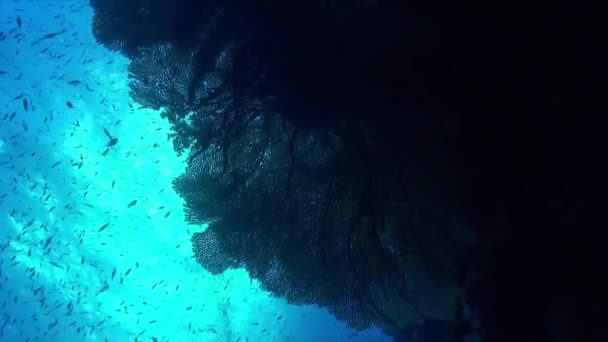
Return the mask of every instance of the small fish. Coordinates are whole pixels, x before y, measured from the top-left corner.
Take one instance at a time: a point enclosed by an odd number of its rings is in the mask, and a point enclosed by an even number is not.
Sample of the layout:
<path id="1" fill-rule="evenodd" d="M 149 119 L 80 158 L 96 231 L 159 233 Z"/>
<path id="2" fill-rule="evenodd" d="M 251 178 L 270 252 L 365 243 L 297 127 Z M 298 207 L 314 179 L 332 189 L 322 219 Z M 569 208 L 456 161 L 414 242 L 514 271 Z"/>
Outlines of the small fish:
<path id="1" fill-rule="evenodd" d="M 59 32 L 50 33 L 43 36 L 42 39 L 48 39 L 56 36 L 61 33 L 65 32 L 65 30 L 63 30 Z"/>
<path id="2" fill-rule="evenodd" d="M 22 19 L 19 17 L 17 17 L 16 20 L 18 27 L 21 28 L 22 26 Z"/>
<path id="3" fill-rule="evenodd" d="M 116 145 L 118 141 L 118 139 L 114 137 L 112 137 L 108 130 L 104 127 L 104 132 L 106 135 L 110 140 L 107 145 L 106 147 L 110 147 Z"/>
<path id="4" fill-rule="evenodd" d="M 113 189 L 115 186 L 115 180 L 113 180 L 112 183 L 111 188 Z"/>
<path id="5" fill-rule="evenodd" d="M 96 293 L 99 294 L 109 289 L 109 285 L 107 283 Z"/>
<path id="6" fill-rule="evenodd" d="M 82 82 L 78 80 L 72 80 L 67 83 L 70 85 L 78 85 Z"/>
<path id="7" fill-rule="evenodd" d="M 48 238 L 47 239 L 45 243 L 44 248 L 45 250 L 50 244 L 53 238 L 54 237 L 50 237 Z"/>
<path id="8" fill-rule="evenodd" d="M 98 232 L 102 232 L 104 230 L 108 227 L 110 223 L 107 223 L 103 225 L 98 229 Z"/>
<path id="9" fill-rule="evenodd" d="M 68 108 L 72 108 L 74 107 L 72 103 L 70 102 L 72 101 L 68 101 L 67 100 L 66 105 Z"/>
<path id="10" fill-rule="evenodd" d="M 62 163 L 62 161 L 59 161 L 55 163 L 50 167 L 53 168 L 54 168 Z"/>
<path id="11" fill-rule="evenodd" d="M 47 34 L 38 39 L 33 42 L 32 42 L 31 46 L 33 46 L 38 43 L 46 39 L 49 39 L 54 37 L 62 33 L 66 32 L 65 29 L 64 30 Z"/>
<path id="12" fill-rule="evenodd" d="M 28 111 L 29 106 L 28 102 L 26 98 L 23 98 L 22 102 L 24 110 L 27 111 Z"/>
<path id="13" fill-rule="evenodd" d="M 111 279 L 113 280 L 115 277 L 116 273 L 116 269 L 115 266 L 112 272 Z"/>
<path id="14" fill-rule="evenodd" d="M 137 200 L 134 200 L 130 202 L 127 206 L 127 208 L 130 208 L 136 205 L 137 204 Z"/>
<path id="15" fill-rule="evenodd" d="M 125 277 L 129 275 L 131 271 L 131 268 L 129 268 L 125 273 Z"/>
<path id="16" fill-rule="evenodd" d="M 164 216 L 166 218 L 168 218 L 171 213 L 171 211 L 167 212 Z"/>

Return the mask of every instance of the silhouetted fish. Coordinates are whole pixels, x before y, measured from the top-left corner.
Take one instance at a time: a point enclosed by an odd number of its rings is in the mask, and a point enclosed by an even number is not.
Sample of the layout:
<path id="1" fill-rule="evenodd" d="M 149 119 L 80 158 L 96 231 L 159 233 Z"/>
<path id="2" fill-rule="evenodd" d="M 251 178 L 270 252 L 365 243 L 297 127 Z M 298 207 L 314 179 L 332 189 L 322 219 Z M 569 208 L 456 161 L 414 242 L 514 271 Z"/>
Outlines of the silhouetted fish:
<path id="1" fill-rule="evenodd" d="M 106 128 L 104 126 L 104 132 L 106 135 L 110 140 L 107 145 L 107 147 L 110 147 L 116 145 L 118 141 L 118 139 L 112 136 Z"/>
<path id="2" fill-rule="evenodd" d="M 47 34 L 38 39 L 33 42 L 32 42 L 31 46 L 33 46 L 38 43 L 44 40 L 52 38 L 62 33 L 66 32 L 66 30 L 65 29 L 60 31 Z"/>
<path id="3" fill-rule="evenodd" d="M 98 229 L 98 232 L 102 232 L 104 230 L 108 227 L 110 223 L 107 223 L 103 225 Z"/>

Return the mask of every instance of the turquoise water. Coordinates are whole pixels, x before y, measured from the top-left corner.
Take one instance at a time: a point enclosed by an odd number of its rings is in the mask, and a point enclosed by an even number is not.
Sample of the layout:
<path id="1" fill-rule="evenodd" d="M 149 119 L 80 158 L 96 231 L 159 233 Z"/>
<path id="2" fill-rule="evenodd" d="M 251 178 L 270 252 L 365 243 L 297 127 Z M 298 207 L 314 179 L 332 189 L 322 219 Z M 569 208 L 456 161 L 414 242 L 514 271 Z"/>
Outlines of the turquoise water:
<path id="1" fill-rule="evenodd" d="M 205 228 L 184 223 L 181 200 L 171 188 L 172 179 L 184 171 L 185 161 L 176 156 L 167 137 L 169 126 L 155 111 L 143 109 L 129 97 L 127 82 L 127 59 L 96 44 L 90 30 L 92 11 L 85 1 L 1 1 L 0 8 L 0 167 L 0 341 L 377 341 L 391 341 L 379 329 L 357 332 L 347 328 L 323 309 L 313 306 L 302 307 L 290 305 L 280 298 L 274 298 L 243 270 L 230 270 L 217 276 L 210 275 L 193 259 L 190 235 Z M 113 147 L 105 131 L 119 140 Z"/>

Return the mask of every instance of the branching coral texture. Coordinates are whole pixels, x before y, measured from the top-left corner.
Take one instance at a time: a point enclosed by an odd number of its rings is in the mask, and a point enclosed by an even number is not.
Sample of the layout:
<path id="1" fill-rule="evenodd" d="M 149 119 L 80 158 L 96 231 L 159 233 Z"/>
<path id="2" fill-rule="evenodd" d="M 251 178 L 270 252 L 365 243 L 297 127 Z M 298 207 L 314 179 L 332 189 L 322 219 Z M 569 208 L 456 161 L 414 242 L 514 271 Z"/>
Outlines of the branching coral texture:
<path id="1" fill-rule="evenodd" d="M 172 123 L 175 148 L 180 154 L 189 148 L 189 164 L 186 173 L 175 180 L 175 188 L 185 200 L 187 219 L 193 223 L 209 223 L 209 229 L 192 237 L 197 261 L 211 272 L 218 273 L 232 267 L 244 267 L 270 291 L 294 303 L 322 305 L 351 326 L 360 329 L 376 326 L 396 330 L 421 319 L 420 312 L 441 320 L 453 316 L 459 290 L 450 267 L 466 246 L 449 239 L 455 226 L 452 219 L 432 223 L 426 222 L 421 209 L 430 210 L 435 204 L 422 178 L 404 161 L 414 156 L 406 146 L 410 142 L 399 137 L 409 130 L 388 129 L 386 123 L 376 124 L 358 109 L 352 118 L 344 118 L 345 110 L 356 109 L 348 98 L 364 89 L 363 79 L 353 79 L 352 88 L 338 89 L 355 64 L 339 65 L 333 56 L 311 51 L 304 57 L 278 51 L 263 40 L 268 33 L 244 34 L 223 27 L 221 23 L 229 8 L 219 8 L 201 27 L 198 44 L 183 46 L 160 42 L 147 46 L 150 40 L 143 38 L 129 68 L 131 93 L 135 101 L 152 108 L 164 108 L 163 115 Z M 327 46 L 331 42 L 320 34 L 334 21 L 327 19 L 318 23 L 322 28 L 307 32 L 300 29 L 292 35 L 276 38 L 297 49 L 312 49 L 312 38 Z M 314 70 L 316 63 L 330 57 L 333 68 L 323 71 L 328 76 L 326 85 L 312 78 L 320 70 Z M 411 299 L 425 295 L 446 298 L 432 308 L 420 307 Z M 311 90 L 304 87 L 317 85 L 336 99 L 310 98 Z M 456 291 L 446 297 L 433 294 L 434 288 L 443 289 L 447 281 Z M 379 91 L 367 94 L 372 101 L 381 104 L 386 95 Z M 284 18 L 271 16 L 272 21 L 261 28 L 285 23 Z M 419 277 L 411 270 L 427 269 L 434 276 Z M 344 52 L 360 49 L 353 42 L 345 41 Z M 301 109 L 289 103 L 289 98 L 306 105 Z M 291 64 L 292 57 L 303 62 L 296 69 Z M 335 118 L 327 115 L 332 110 L 339 110 Z M 128 38 L 123 46 L 131 46 Z"/>

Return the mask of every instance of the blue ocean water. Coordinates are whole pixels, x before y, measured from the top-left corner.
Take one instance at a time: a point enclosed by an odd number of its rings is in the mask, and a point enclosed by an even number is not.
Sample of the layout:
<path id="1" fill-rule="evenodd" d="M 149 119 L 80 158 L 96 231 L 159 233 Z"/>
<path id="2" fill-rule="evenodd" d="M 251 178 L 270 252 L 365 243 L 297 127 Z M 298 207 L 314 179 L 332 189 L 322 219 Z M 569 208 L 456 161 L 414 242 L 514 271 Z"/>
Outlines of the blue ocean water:
<path id="1" fill-rule="evenodd" d="M 260 289 L 260 284 L 243 270 L 230 270 L 218 276 L 209 275 L 193 258 L 189 236 L 205 227 L 187 225 L 184 220 L 181 200 L 171 188 L 171 180 L 185 170 L 185 161 L 176 156 L 167 137 L 169 126 L 155 111 L 143 109 L 129 97 L 127 83 L 127 59 L 96 44 L 91 33 L 92 10 L 86 1 L 14 1 L 0 0 L 0 341 L 391 341 L 379 329 L 357 332 L 347 328 L 326 311 L 315 306 L 294 306 Z"/>

